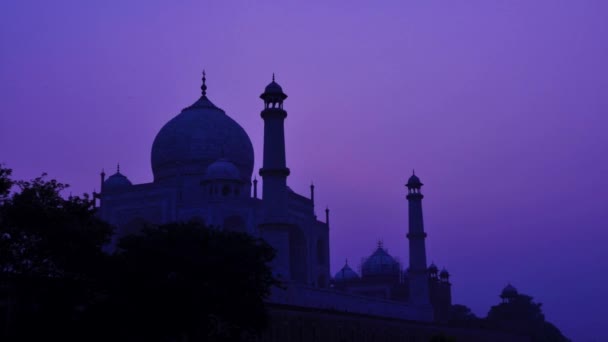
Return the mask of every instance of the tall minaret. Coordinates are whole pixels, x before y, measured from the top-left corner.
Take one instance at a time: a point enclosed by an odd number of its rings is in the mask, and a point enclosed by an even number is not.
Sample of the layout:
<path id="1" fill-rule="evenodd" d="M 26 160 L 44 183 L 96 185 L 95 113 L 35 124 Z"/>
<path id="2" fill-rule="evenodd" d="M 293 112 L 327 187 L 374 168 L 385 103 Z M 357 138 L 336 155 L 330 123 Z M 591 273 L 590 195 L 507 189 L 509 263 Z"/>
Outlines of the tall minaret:
<path id="1" fill-rule="evenodd" d="M 409 270 L 408 274 L 410 294 L 410 303 L 417 305 L 424 305 L 430 303 L 429 288 L 427 274 L 425 239 L 427 235 L 424 231 L 422 208 L 422 202 L 423 196 L 420 190 L 423 185 L 418 177 L 413 173 L 406 185 L 408 189 L 407 199 L 409 203 L 409 230 L 407 236 L 409 240 Z"/>
<path id="2" fill-rule="evenodd" d="M 263 166 L 259 172 L 263 179 L 263 204 L 265 221 L 271 221 L 282 220 L 287 217 L 287 187 L 286 180 L 290 172 L 286 165 L 284 121 L 287 116 L 287 112 L 283 108 L 283 101 L 288 97 L 283 92 L 282 88 L 276 83 L 273 75 L 272 82 L 266 87 L 264 92 L 260 97 L 264 102 L 265 108 L 260 114 L 264 121 L 264 137 Z"/>
<path id="3" fill-rule="evenodd" d="M 259 228 L 261 235 L 276 251 L 276 256 L 272 263 L 273 272 L 281 280 L 294 280 L 301 277 L 299 272 L 293 269 L 296 252 L 291 244 L 293 231 L 288 219 L 288 191 L 286 180 L 290 172 L 286 165 L 284 121 L 288 114 L 283 108 L 283 101 L 287 98 L 282 89 L 275 81 L 273 73 L 272 82 L 266 87 L 264 93 L 259 96 L 264 102 L 264 108 L 261 113 L 264 123 L 264 136 L 263 165 L 259 172 L 263 180 L 263 197 L 262 201 L 263 215 Z"/>

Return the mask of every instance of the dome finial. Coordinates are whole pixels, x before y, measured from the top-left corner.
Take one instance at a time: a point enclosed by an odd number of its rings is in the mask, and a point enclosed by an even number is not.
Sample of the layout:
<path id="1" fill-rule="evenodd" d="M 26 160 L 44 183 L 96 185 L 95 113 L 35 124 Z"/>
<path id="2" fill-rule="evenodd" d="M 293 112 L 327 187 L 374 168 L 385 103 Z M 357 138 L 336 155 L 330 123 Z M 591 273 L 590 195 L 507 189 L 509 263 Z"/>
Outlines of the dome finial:
<path id="1" fill-rule="evenodd" d="M 206 96 L 206 92 L 207 88 L 206 83 L 206 74 L 204 69 L 203 71 L 202 84 L 201 88 L 202 92 L 202 96 Z"/>
<path id="2" fill-rule="evenodd" d="M 273 71 L 272 78 L 272 82 L 275 82 L 275 74 Z"/>
<path id="3" fill-rule="evenodd" d="M 120 173 L 120 165 L 121 164 L 117 163 L 117 173 Z"/>
<path id="4" fill-rule="evenodd" d="M 415 169 L 412 169 L 412 175 L 415 175 Z"/>

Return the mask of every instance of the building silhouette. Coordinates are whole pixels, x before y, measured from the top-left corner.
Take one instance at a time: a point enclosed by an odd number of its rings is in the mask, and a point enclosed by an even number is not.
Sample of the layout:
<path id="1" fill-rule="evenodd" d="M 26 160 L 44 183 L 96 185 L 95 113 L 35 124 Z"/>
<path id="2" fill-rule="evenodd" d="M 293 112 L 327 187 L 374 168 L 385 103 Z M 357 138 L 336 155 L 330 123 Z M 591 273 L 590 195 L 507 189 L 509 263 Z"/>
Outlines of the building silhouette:
<path id="1" fill-rule="evenodd" d="M 276 249 L 277 253 L 272 266 L 274 274 L 286 284 L 284 289 L 274 289 L 268 302 L 300 308 L 329 310 L 416 321 L 445 321 L 451 304 L 449 276 L 446 270 L 438 274 L 435 265 L 427 266 L 422 206 L 422 182 L 414 173 L 406 183 L 409 208 L 409 226 L 403 228 L 409 242 L 409 262 L 406 270 L 381 245 L 362 263 L 360 275 L 347 264 L 331 278 L 329 266 L 329 209 L 325 209 L 325 222 L 318 220 L 315 214 L 314 189 L 312 184 L 308 197 L 289 189 L 287 180 L 290 174 L 286 159 L 284 120 L 289 116 L 283 105 L 288 96 L 274 78 L 259 97 L 264 101 L 260 116 L 264 122 L 263 162 L 259 174 L 262 179 L 263 199 L 258 197 L 258 181 L 253 174 L 254 156 L 252 143 L 243 128 L 208 98 L 204 72 L 200 98 L 166 123 L 157 134 L 152 146 L 151 163 L 154 179 L 151 183 L 132 184 L 120 167 L 108 178 L 101 174 L 102 187 L 99 196 L 99 212 L 102 218 L 118 228 L 108 249 L 114 248 L 119 237 L 138 232 L 146 225 L 182 221 L 197 221 L 215 229 L 244 232 L 261 237 Z"/>

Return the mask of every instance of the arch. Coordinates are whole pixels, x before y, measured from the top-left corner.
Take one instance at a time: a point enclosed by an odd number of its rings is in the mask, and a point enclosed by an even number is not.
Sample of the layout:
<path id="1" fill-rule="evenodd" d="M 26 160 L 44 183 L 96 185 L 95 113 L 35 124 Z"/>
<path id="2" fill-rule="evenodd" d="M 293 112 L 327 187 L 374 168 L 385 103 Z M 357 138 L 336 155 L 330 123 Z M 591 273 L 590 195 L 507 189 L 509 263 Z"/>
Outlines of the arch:
<path id="1" fill-rule="evenodd" d="M 289 251 L 290 253 L 289 257 L 290 271 L 292 280 L 304 283 L 307 283 L 308 279 L 307 272 L 307 264 L 308 258 L 306 237 L 300 227 L 295 226 L 290 229 L 289 239 L 290 239 Z"/>
<path id="2" fill-rule="evenodd" d="M 239 232 L 246 233 L 247 233 L 247 229 L 245 221 L 241 216 L 235 215 L 231 215 L 233 216 L 229 216 L 224 219 L 223 227 L 225 231 Z"/>

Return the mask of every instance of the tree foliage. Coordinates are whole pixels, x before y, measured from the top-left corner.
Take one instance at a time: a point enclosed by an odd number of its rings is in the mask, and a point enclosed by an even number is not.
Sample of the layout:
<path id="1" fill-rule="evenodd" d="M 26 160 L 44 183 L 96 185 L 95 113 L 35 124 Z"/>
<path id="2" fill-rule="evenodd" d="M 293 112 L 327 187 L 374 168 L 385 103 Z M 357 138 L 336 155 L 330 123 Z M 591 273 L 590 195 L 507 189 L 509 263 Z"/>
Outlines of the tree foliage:
<path id="1" fill-rule="evenodd" d="M 453 326 L 466 327 L 476 327 L 480 325 L 480 319 L 474 314 L 470 308 L 464 305 L 458 304 L 454 304 L 450 308 L 449 324 Z"/>
<path id="2" fill-rule="evenodd" d="M 492 306 L 486 318 L 486 322 L 490 327 L 502 330 L 524 334 L 530 336 L 534 342 L 564 342 L 569 341 L 554 325 L 546 321 L 541 308 L 543 304 L 534 302 L 533 297 L 523 294 L 517 294 L 508 301 Z"/>
<path id="3" fill-rule="evenodd" d="M 12 181 L 10 169 L 0 168 L 0 303 L 11 303 L 0 307 L 0 313 L 11 320 L 0 320 L 0 340 L 13 341 L 48 340 L 109 341 L 177 341 L 186 339 L 212 341 L 242 340 L 260 331 L 265 324 L 264 300 L 275 282 L 269 266 L 275 252 L 269 245 L 246 234 L 221 232 L 193 223 L 179 223 L 147 228 L 142 234 L 124 237 L 120 242 L 118 251 L 112 254 L 102 253 L 102 246 L 109 241 L 113 229 L 98 218 L 92 201 L 86 195 L 63 197 L 62 192 L 69 186 L 54 180 L 47 180 L 45 175 L 30 181 Z M 9 193 L 14 184 L 15 192 Z"/>
<path id="4" fill-rule="evenodd" d="M 4 165 L 0 164 L 0 203 L 7 197 L 11 188 L 12 188 L 13 182 L 11 178 L 12 172 L 12 170 L 3 166 Z"/>
<path id="5" fill-rule="evenodd" d="M 6 274 L 48 277 L 63 277 L 76 278 L 84 276 L 92 266 L 102 258 L 101 246 L 108 241 L 112 230 L 108 224 L 97 218 L 94 211 L 93 203 L 86 194 L 82 197 L 71 196 L 66 199 L 60 193 L 69 186 L 53 180 L 47 180 L 44 175 L 31 181 L 16 181 L 18 191 L 4 200 L 0 210 L 0 270 Z"/>
<path id="6" fill-rule="evenodd" d="M 274 251 L 269 245 L 244 233 L 232 233 L 212 230 L 193 222 L 163 225 L 156 228 L 147 228 L 142 235 L 134 235 L 122 239 L 119 244 L 120 252 L 116 254 L 108 288 L 110 300 L 99 306 L 101 314 L 114 313 L 113 327 L 122 332 L 134 332 L 138 336 L 127 336 L 141 338 L 144 331 L 147 340 L 172 340 L 186 334 L 190 339 L 241 341 L 244 337 L 258 333 L 266 324 L 264 301 L 275 282 L 268 264 L 274 256 Z"/>

